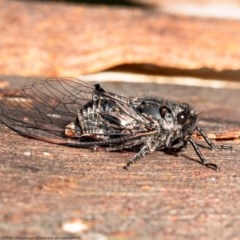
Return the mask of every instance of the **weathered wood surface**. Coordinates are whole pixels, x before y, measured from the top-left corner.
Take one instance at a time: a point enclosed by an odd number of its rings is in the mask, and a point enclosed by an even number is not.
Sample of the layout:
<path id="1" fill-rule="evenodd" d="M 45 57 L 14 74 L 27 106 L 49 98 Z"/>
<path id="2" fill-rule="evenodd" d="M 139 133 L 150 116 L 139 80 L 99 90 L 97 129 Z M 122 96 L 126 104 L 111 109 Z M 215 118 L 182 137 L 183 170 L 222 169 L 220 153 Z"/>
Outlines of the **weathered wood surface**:
<path id="1" fill-rule="evenodd" d="M 197 163 L 197 157 L 193 150 L 190 146 L 177 157 L 159 152 L 149 154 L 131 167 L 128 172 L 121 168 L 133 154 L 132 152 L 111 153 L 100 150 L 94 153 L 86 149 L 81 149 L 58 146 L 22 137 L 7 131 L 1 124 L 0 152 L 0 236 L 45 237 L 72 237 L 80 239 L 184 239 L 240 239 L 239 229 L 240 223 L 240 151 L 239 138 L 221 143 L 233 144 L 233 150 L 211 151 L 203 147 L 202 152 L 206 158 L 218 164 L 221 170 L 217 172 L 206 168 Z M 214 89 L 148 84 L 105 83 L 105 87 L 111 90 L 127 94 L 135 92 L 182 99 L 196 105 L 201 112 L 200 123 L 209 133 L 220 133 L 239 129 L 239 91 L 235 90 Z M 83 223 L 87 230 L 73 234 L 65 230 L 68 222 L 73 223 Z"/>
<path id="2" fill-rule="evenodd" d="M 163 67 L 182 69 L 211 69 L 215 71 L 221 71 L 225 70 L 236 71 L 240 70 L 240 63 L 239 59 L 240 53 L 240 22 L 235 20 L 203 18 L 171 15 L 161 11 L 161 3 L 155 8 L 155 1 L 151 1 L 154 8 L 136 7 L 76 4 L 70 4 L 47 1 L 16 1 L 0 0 L 0 30 L 1 34 L 0 49 L 0 73 L 7 75 L 46 75 L 65 75 L 76 76 L 83 74 L 95 72 L 122 64 L 148 63 Z"/>

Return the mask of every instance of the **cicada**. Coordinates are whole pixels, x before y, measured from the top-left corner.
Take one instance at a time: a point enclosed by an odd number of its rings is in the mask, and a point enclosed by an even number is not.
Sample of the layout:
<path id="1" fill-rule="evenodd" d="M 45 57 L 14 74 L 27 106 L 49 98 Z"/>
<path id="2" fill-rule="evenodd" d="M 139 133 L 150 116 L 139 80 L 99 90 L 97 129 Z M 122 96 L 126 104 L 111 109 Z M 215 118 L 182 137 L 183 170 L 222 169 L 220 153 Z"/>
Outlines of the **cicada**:
<path id="1" fill-rule="evenodd" d="M 190 143 L 198 156 L 200 164 L 213 169 L 218 170 L 218 166 L 214 163 L 208 162 L 201 153 L 197 144 L 192 137 L 193 133 L 196 131 L 203 137 L 210 149 L 227 148 L 232 148 L 228 145 L 216 146 L 207 136 L 198 124 L 198 115 L 195 110 L 189 104 L 177 102 L 162 98 L 148 97 L 126 97 L 106 90 L 99 84 L 91 85 L 79 80 L 66 78 L 56 79 L 52 78 L 32 84 L 3 99 L 0 104 L 0 118 L 1 122 L 14 131 L 24 136 L 48 142 L 71 147 L 88 148 L 93 148 L 102 147 L 109 151 L 120 151 L 124 149 L 132 150 L 137 153 L 125 164 L 126 170 L 133 163 L 147 153 L 155 151 L 172 151 L 176 152 L 180 151 Z"/>

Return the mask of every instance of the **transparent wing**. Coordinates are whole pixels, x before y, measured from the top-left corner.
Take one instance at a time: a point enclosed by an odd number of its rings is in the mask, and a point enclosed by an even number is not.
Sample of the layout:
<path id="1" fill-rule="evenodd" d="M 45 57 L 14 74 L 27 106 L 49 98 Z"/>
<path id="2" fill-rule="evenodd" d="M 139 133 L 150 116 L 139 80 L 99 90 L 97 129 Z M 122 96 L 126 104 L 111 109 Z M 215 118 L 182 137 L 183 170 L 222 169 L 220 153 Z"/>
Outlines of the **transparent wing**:
<path id="1" fill-rule="evenodd" d="M 77 112 L 84 104 L 92 99 L 93 87 L 77 79 L 63 78 L 60 79 L 56 78 L 51 78 L 28 86 L 12 95 L 5 98 L 0 102 L 0 121 L 13 130 L 25 136 L 31 137 L 50 142 L 61 144 L 66 144 L 68 139 L 64 135 L 64 130 L 66 125 L 75 120 L 77 116 Z"/>

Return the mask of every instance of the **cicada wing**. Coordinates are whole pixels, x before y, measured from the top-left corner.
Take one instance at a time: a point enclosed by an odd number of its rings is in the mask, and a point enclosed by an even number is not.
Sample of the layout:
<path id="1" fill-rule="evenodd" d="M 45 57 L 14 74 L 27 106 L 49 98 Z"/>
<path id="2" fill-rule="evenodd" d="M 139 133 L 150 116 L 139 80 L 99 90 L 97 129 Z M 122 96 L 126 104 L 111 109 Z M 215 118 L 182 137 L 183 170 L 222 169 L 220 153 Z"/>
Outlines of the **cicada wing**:
<path id="1" fill-rule="evenodd" d="M 63 78 L 59 79 L 52 79 L 41 81 L 26 87 L 12 95 L 5 98 L 0 102 L 0 121 L 8 127 L 22 135 L 50 142 L 61 144 L 65 144 L 68 138 L 64 136 L 65 127 L 70 123 L 76 119 L 78 110 L 87 102 L 91 101 L 93 90 L 93 88 L 80 80 Z"/>

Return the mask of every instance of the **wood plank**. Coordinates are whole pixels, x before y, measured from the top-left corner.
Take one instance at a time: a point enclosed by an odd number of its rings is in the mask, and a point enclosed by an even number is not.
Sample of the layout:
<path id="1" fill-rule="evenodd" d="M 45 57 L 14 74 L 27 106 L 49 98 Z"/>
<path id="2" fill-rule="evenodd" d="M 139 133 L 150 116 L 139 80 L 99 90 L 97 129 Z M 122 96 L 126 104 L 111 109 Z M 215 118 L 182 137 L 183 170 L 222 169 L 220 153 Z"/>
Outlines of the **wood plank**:
<path id="1" fill-rule="evenodd" d="M 239 21 L 231 20 L 192 17 L 186 16 L 172 15 L 162 12 L 158 8 L 154 9 L 118 7 L 97 5 L 73 4 L 33 1 L 14 1 L 0 0 L 0 31 L 2 32 L 0 44 L 1 53 L 0 66 L 0 73 L 7 75 L 23 75 L 28 76 L 39 75 L 43 76 L 56 75 L 64 75 L 77 76 L 98 71 L 123 64 L 146 63 L 168 68 L 189 70 L 198 69 L 212 69 L 216 71 L 236 71 L 239 77 L 240 62 L 239 64 L 240 44 Z"/>
<path id="2" fill-rule="evenodd" d="M 122 168 L 126 162 L 134 153 L 128 152 L 113 153 L 100 150 L 94 153 L 86 149 L 81 149 L 58 146 L 23 137 L 8 131 L 1 124 L 0 149 L 0 231 L 2 236 L 25 236 L 72 237 L 84 239 L 163 239 L 214 239 L 236 239 L 240 238 L 239 227 L 240 222 L 239 217 L 240 152 L 239 137 L 233 140 L 219 142 L 233 145 L 233 150 L 211 151 L 203 147 L 202 152 L 206 158 L 218 164 L 221 170 L 217 172 L 202 166 L 196 162 L 197 157 L 193 150 L 190 146 L 178 156 L 168 155 L 162 152 L 157 152 L 147 155 L 127 171 Z M 208 133 L 215 134 L 234 129 L 239 129 L 239 124 L 238 91 L 227 89 L 212 89 L 196 87 L 185 87 L 165 85 L 147 84 L 104 83 L 105 88 L 127 94 L 132 93 L 133 89 L 138 94 L 143 93 L 169 97 L 179 98 L 198 106 L 201 111 L 200 118 L 200 124 L 206 129 Z M 66 230 L 69 223 L 83 225 L 87 228 L 84 232 L 71 233 Z M 23 83 L 29 80 L 25 79 Z"/>

